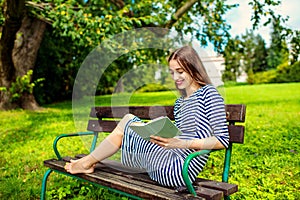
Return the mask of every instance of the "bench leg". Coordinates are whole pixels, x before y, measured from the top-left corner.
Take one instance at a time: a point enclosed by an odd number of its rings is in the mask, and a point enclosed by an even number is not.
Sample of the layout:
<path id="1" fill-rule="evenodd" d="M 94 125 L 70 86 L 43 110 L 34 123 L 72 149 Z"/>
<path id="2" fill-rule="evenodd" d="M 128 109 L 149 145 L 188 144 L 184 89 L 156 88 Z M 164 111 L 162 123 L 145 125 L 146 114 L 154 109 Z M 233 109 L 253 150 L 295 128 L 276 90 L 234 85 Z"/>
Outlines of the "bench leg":
<path id="1" fill-rule="evenodd" d="M 48 169 L 45 173 L 43 177 L 42 186 L 40 199 L 43 200 L 45 200 L 46 190 L 47 180 L 50 174 L 53 170 L 52 169 Z"/>

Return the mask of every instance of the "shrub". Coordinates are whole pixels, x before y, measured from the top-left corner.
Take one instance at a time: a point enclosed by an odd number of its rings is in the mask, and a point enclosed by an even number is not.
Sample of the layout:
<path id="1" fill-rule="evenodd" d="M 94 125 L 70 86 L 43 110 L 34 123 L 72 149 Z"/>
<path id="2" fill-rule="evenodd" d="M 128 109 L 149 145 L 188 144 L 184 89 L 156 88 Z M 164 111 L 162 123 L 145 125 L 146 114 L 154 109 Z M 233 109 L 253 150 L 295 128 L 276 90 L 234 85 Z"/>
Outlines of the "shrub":
<path id="1" fill-rule="evenodd" d="M 271 83 L 274 79 L 276 76 L 276 70 L 270 70 L 268 71 L 260 72 L 253 74 L 253 84 L 254 84 Z"/>
<path id="2" fill-rule="evenodd" d="M 2 87 L 0 87 L 0 91 L 5 92 L 7 92 L 10 97 L 10 101 L 13 102 L 14 102 L 18 101 L 23 94 L 32 94 L 33 92 L 33 90 L 36 85 L 45 80 L 42 78 L 40 78 L 32 82 L 31 79 L 33 72 L 33 70 L 29 70 L 26 74 L 22 76 L 18 76 L 15 81 L 14 83 L 13 81 L 10 88 Z"/>
<path id="3" fill-rule="evenodd" d="M 150 83 L 152 84 L 148 84 L 138 89 L 137 88 L 137 92 L 154 92 L 163 91 L 167 91 L 171 89 L 163 85 L 154 83 Z"/>
<path id="4" fill-rule="evenodd" d="M 292 65 L 284 64 L 280 65 L 277 67 L 277 71 L 276 78 L 274 78 L 273 82 L 281 83 L 294 82 L 300 82 L 300 61 L 296 62 Z"/>
<path id="5" fill-rule="evenodd" d="M 293 63 L 293 65 L 289 65 L 288 63 L 284 63 L 280 65 L 275 69 L 274 69 L 267 71 L 255 73 L 251 73 L 251 71 L 248 72 L 248 77 L 247 81 L 249 84 L 253 84 L 272 83 L 283 83 L 296 82 L 300 82 L 300 61 Z"/>

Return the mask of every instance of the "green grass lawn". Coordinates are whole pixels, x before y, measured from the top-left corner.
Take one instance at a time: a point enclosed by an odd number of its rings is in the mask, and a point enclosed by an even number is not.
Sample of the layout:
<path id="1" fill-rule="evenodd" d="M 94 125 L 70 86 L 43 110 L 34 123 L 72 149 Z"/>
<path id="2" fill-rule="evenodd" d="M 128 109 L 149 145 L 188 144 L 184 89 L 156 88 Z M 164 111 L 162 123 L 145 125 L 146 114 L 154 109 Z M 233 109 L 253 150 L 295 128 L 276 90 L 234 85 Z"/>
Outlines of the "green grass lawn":
<path id="1" fill-rule="evenodd" d="M 249 85 L 225 87 L 220 89 L 226 103 L 240 104 L 239 103 L 247 104 L 245 145 L 237 144 L 233 146 L 233 154 L 229 182 L 239 184 L 239 192 L 233 195 L 232 199 L 300 199 L 300 149 L 300 83 L 287 84 Z M 76 131 L 74 124 L 71 102 L 64 102 L 45 106 L 43 110 L 36 112 L 19 110 L 9 111 L 0 111 L 0 148 L 1 152 L 0 163 L 0 199 L 38 199 L 43 175 L 46 169 L 43 165 L 43 160 L 55 157 L 52 147 L 52 143 L 55 137 L 62 133 L 70 133 Z M 49 199 L 120 199 L 121 197 L 78 181 L 58 175 L 52 174 L 48 183 L 47 194 Z M 156 93 L 124 94 L 114 96 L 114 105 L 139 105 L 172 105 L 177 95 L 172 92 L 160 92 Z M 200 176 L 220 180 L 222 168 L 223 156 L 222 151 L 213 154 Z M 80 152 L 87 153 L 87 148 L 80 138 L 72 138 L 60 143 L 60 149 L 64 155 L 73 155 Z M 111 105 L 111 96 L 106 96 L 96 97 L 96 105 Z"/>

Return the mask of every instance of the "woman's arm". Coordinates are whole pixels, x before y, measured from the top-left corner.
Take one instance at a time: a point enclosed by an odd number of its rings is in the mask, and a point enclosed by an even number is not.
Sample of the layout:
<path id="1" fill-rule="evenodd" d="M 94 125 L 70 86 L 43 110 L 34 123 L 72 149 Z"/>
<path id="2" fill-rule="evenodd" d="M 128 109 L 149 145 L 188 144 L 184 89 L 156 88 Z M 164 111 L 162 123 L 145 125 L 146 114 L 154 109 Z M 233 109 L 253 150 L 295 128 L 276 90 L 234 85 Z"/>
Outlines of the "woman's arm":
<path id="1" fill-rule="evenodd" d="M 207 149 L 207 150 L 214 149 L 222 149 L 226 147 L 214 136 L 212 136 L 207 138 L 201 139 L 193 139 L 191 142 L 189 141 L 186 142 L 191 144 L 190 145 L 189 148 L 192 149 L 196 149 L 200 150 Z"/>
<path id="2" fill-rule="evenodd" d="M 160 146 L 167 148 L 175 148 L 192 149 L 201 150 L 206 149 L 210 150 L 211 149 L 222 149 L 226 147 L 214 136 L 208 137 L 209 138 L 198 139 L 186 140 L 175 138 L 164 138 L 157 136 L 151 136 L 151 140 L 150 141 Z"/>
<path id="3" fill-rule="evenodd" d="M 212 132 L 212 136 L 216 138 L 225 148 L 228 147 L 229 141 L 229 136 L 227 123 L 225 110 L 225 106 L 224 101 L 222 97 L 214 87 L 207 87 L 207 89 L 205 92 L 204 103 L 205 111 L 205 115 L 206 115 L 209 122 L 209 126 L 211 127 Z M 205 145 L 206 147 L 206 144 L 202 144 Z"/>

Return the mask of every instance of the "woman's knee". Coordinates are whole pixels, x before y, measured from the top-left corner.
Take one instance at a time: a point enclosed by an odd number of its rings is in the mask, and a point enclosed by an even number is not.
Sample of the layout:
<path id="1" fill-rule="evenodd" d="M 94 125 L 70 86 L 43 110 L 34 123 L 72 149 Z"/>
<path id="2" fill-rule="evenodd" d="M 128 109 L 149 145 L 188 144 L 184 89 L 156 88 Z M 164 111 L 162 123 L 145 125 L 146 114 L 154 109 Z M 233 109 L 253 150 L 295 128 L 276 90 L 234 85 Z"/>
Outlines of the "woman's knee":
<path id="1" fill-rule="evenodd" d="M 118 127 L 122 129 L 123 130 L 124 130 L 127 123 L 135 117 L 134 115 L 130 114 L 126 114 L 121 120 L 118 125 Z"/>
<path id="2" fill-rule="evenodd" d="M 135 117 L 133 114 L 127 113 L 129 114 L 127 114 L 122 118 L 127 122 L 131 120 Z"/>

